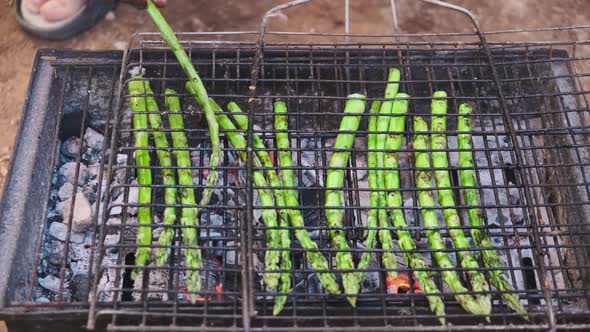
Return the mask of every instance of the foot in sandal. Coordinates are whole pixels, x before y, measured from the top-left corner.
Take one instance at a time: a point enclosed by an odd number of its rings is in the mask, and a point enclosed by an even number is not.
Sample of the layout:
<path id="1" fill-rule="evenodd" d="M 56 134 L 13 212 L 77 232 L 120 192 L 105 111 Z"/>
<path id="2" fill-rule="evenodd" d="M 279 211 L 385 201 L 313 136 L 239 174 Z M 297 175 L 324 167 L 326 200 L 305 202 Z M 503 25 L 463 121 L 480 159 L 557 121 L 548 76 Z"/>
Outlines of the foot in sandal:
<path id="1" fill-rule="evenodd" d="M 77 14 L 84 6 L 87 0 L 24 0 L 24 5 L 31 13 L 38 14 L 48 21 L 55 22 L 65 20 Z"/>
<path id="2" fill-rule="evenodd" d="M 15 13 L 18 21 L 24 30 L 38 37 L 50 39 L 65 39 L 73 36 L 92 27 L 109 11 L 113 9 L 117 0 L 15 0 Z M 120 0 L 131 3 L 139 7 L 145 7 L 147 0 Z M 157 6 L 161 7 L 166 4 L 166 0 L 154 0 Z"/>

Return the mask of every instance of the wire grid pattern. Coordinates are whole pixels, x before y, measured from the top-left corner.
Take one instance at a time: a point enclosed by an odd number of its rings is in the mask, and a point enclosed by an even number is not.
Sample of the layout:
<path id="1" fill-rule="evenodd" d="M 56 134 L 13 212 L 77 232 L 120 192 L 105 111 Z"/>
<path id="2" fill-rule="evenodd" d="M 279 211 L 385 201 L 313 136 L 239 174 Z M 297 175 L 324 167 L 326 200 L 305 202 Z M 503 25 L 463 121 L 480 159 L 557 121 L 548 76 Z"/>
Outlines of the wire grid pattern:
<path id="1" fill-rule="evenodd" d="M 202 206 L 197 234 L 204 264 L 203 269 L 199 270 L 204 285 L 212 286 L 199 293 L 199 310 L 183 312 L 191 294 L 187 290 L 184 276 L 188 268 L 184 264 L 184 250 L 192 248 L 183 244 L 181 234 L 184 227 L 178 223 L 174 225 L 175 237 L 170 248 L 172 252 L 169 263 L 164 269 L 151 266 L 138 268 L 141 277 L 134 281 L 130 279 L 130 265 L 134 265 L 134 254 L 137 250 L 136 236 L 139 225 L 135 219 L 129 217 L 127 210 L 139 207 L 137 203 L 130 203 L 128 197 L 130 189 L 140 187 L 133 180 L 136 167 L 131 163 L 121 166 L 110 164 L 111 174 L 124 174 L 125 180 L 121 186 L 113 185 L 109 191 L 123 190 L 124 200 L 119 204 L 110 204 L 106 210 L 106 216 L 113 208 L 122 207 L 121 225 L 106 226 L 103 233 L 122 234 L 120 242 L 111 246 L 105 244 L 102 253 L 115 249 L 119 251 L 117 264 L 105 264 L 103 274 L 111 272 L 115 275 L 114 288 L 102 288 L 103 299 L 112 299 L 114 309 L 127 306 L 130 300 L 133 305 L 141 304 L 140 310 L 151 314 L 142 315 L 140 325 L 149 325 L 151 316 L 157 317 L 160 325 L 164 321 L 175 326 L 178 320 L 202 321 L 203 326 L 209 326 L 207 318 L 224 319 L 224 324 L 235 325 L 241 322 L 240 295 L 241 284 L 239 262 L 241 258 L 240 229 L 243 220 L 244 186 L 239 177 L 245 174 L 243 166 L 236 161 L 239 150 L 234 148 L 224 139 L 218 184 L 213 187 L 213 197 L 210 205 Z M 163 90 L 174 87 L 179 93 L 184 105 L 189 105 L 192 98 L 184 92 L 184 81 L 178 79 L 181 75 L 164 52 L 154 53 L 139 51 L 137 61 L 130 61 L 125 68 L 126 71 L 138 66 L 145 69 L 144 79 L 149 81 L 159 101 L 165 119 Z M 192 164 L 193 181 L 198 203 L 207 179 L 210 150 L 207 126 L 196 110 L 191 110 L 185 107 L 183 113 L 185 128 Z M 131 161 L 137 149 L 133 146 L 132 135 L 136 130 L 130 127 L 131 116 L 129 105 L 129 98 L 126 94 L 123 99 L 123 110 L 115 122 L 121 124 L 113 139 L 113 152 L 126 154 Z M 165 205 L 161 199 L 165 188 L 161 183 L 162 167 L 152 166 L 153 185 L 152 210 L 154 218 L 161 217 Z M 223 89 L 239 91 L 244 88 L 241 81 L 226 81 Z M 157 164 L 156 146 L 150 137 L 150 153 L 153 166 Z M 179 203 L 177 215 L 179 221 L 181 208 L 188 207 Z M 162 225 L 155 222 L 149 227 L 162 229 Z M 101 290 L 97 288 L 97 297 L 101 298 Z M 169 151 L 186 149 L 170 147 Z M 177 184 L 179 191 L 187 186 Z M 112 322 L 116 324 L 119 320 L 115 315 Z M 154 240 L 154 251 L 159 247 Z M 161 290 L 154 294 L 154 287 Z M 168 135 L 173 130 L 165 129 Z M 168 312 L 172 306 L 174 314 Z M 199 64 L 200 60 L 195 59 L 195 64 Z M 127 78 L 126 83 L 135 78 Z"/>
<path id="2" fill-rule="evenodd" d="M 587 248 L 588 185 L 587 100 L 588 59 L 579 49 L 588 48 L 587 42 L 490 43 L 494 63 L 511 118 L 507 119 L 501 111 L 497 88 L 485 54 L 476 42 L 328 43 L 270 42 L 266 45 L 255 97 L 250 105 L 250 79 L 255 47 L 253 42 L 187 42 L 194 63 L 212 96 L 223 108 L 230 100 L 253 112 L 253 132 L 262 137 L 272 155 L 276 156 L 273 127 L 272 101 L 286 101 L 298 193 L 307 228 L 333 266 L 335 251 L 331 249 L 322 206 L 327 168 L 347 94 L 357 92 L 366 93 L 369 101 L 382 99 L 390 66 L 402 70 L 401 90 L 412 95 L 402 148 L 400 170 L 405 215 L 420 252 L 444 296 L 448 321 L 459 329 L 493 329 L 509 324 L 528 329 L 587 328 L 588 301 L 587 286 L 588 257 Z M 100 264 L 97 275 L 114 271 L 118 278 L 110 301 L 102 302 L 95 296 L 96 315 L 112 317 L 110 329 L 243 329 L 247 323 L 254 329 L 385 329 L 394 327 L 408 330 L 441 329 L 428 307 L 423 293 L 388 294 L 379 249 L 374 250 L 377 257 L 369 270 L 378 286 L 360 293 L 357 308 L 350 308 L 343 296 L 331 296 L 320 290 L 291 231 L 293 268 L 289 273 L 295 287 L 281 316 L 271 316 L 275 293 L 264 288 L 261 279 L 265 267 L 260 263 L 267 249 L 263 234 L 269 230 L 258 220 L 261 209 L 254 186 L 228 184 L 225 175 L 217 187 L 224 201 L 213 209 L 241 216 L 233 226 L 217 227 L 234 233 L 221 239 L 222 247 L 210 247 L 212 231 L 219 230 L 209 225 L 208 214 L 203 213 L 199 242 L 204 253 L 222 250 L 221 267 L 203 269 L 210 274 L 224 273 L 222 296 L 205 292 L 199 305 L 191 306 L 183 297 L 181 282 L 184 271 L 179 244 L 173 246 L 175 254 L 166 270 L 170 278 L 164 290 L 145 281 L 140 287 L 121 282 L 132 261 L 125 264 L 124 255 L 136 251 L 134 235 L 123 236 L 117 247 L 120 258 L 116 265 Z M 419 114 L 429 121 L 431 94 L 437 90 L 447 91 L 449 107 L 448 126 L 450 169 L 456 199 L 466 233 L 468 228 L 457 181 L 456 108 L 464 101 L 474 105 L 474 149 L 481 204 L 490 237 L 504 259 L 511 284 L 529 310 L 530 322 L 524 321 L 501 304 L 499 292 L 491 290 L 494 301 L 491 325 L 478 325 L 484 318 L 466 314 L 456 303 L 451 292 L 442 284 L 441 271 L 430 257 L 417 202 L 413 148 L 412 118 Z M 148 35 L 128 55 L 124 70 L 140 65 L 161 100 L 164 87 L 174 87 L 183 98 L 183 108 L 192 150 L 201 152 L 200 161 L 209 153 L 206 125 L 189 120 L 200 112 L 184 91 L 185 80 L 175 60 L 161 42 Z M 351 251 L 357 259 L 362 254 L 368 202 L 366 155 L 367 117 L 365 113 L 356 138 L 344 185 L 345 228 Z M 128 97 L 123 88 L 110 156 L 124 151 L 131 158 Z M 223 163 L 220 171 L 235 170 L 241 180 L 249 175 L 243 163 L 228 165 L 228 160 L 235 160 L 235 149 L 223 137 Z M 230 204 L 225 201 L 228 189 L 245 195 L 252 203 L 252 211 L 245 202 Z M 162 187 L 156 175 L 153 206 L 156 214 L 163 209 Z M 441 230 L 450 255 L 456 261 L 456 252 L 439 215 Z M 133 164 L 125 166 L 125 193 L 132 186 Z M 411 274 L 397 245 L 399 272 Z M 242 257 L 239 266 L 226 266 L 229 253 Z M 124 222 L 120 225 L 122 234 L 137 227 Z M 144 276 L 159 271 L 152 266 L 145 269 Z M 168 293 L 167 301 L 151 295 Z M 466 286 L 465 270 L 457 268 Z M 133 298 L 122 302 L 122 293 Z M 208 165 L 197 164 L 196 172 Z M 205 182 L 201 171 L 198 184 Z M 514 132 L 506 123 L 510 119 Z M 129 79 L 123 72 L 123 83 Z"/>
<path id="3" fill-rule="evenodd" d="M 57 99 L 58 111 L 57 121 L 55 125 L 55 136 L 50 138 L 55 143 L 53 150 L 59 151 L 59 142 L 65 137 L 73 136 L 83 137 L 90 126 L 101 127 L 105 136 L 109 137 L 112 127 L 108 125 L 116 91 L 116 78 L 120 71 L 120 64 L 102 60 L 98 62 L 92 60 L 84 64 L 58 61 L 52 64 L 58 84 L 52 87 L 52 92 Z M 74 243 L 72 226 L 74 214 L 69 214 L 62 221 L 67 227 L 62 250 L 57 252 L 60 259 L 57 265 L 59 280 L 55 295 L 49 302 L 37 303 L 34 294 L 36 290 L 37 280 L 41 274 L 47 273 L 47 264 L 42 262 L 48 254 L 43 252 L 49 237 L 46 222 L 40 223 L 40 235 L 36 241 L 32 269 L 29 280 L 22 283 L 28 285 L 11 305 L 33 308 L 50 307 L 55 308 L 88 306 L 89 286 L 78 299 L 74 297 L 66 286 L 71 276 L 66 274 L 70 267 L 69 258 L 72 253 L 72 246 L 79 245 Z M 86 142 L 81 138 L 75 148 L 75 155 L 72 159 L 74 166 L 73 186 L 79 194 L 83 191 L 81 179 L 84 171 L 81 167 Z M 87 266 L 81 266 L 80 269 L 89 272 L 95 261 L 95 249 L 98 245 L 98 233 L 91 231 L 89 235 L 91 239 L 90 245 L 86 244 L 89 257 Z M 55 217 L 55 210 L 56 199 L 51 199 L 52 191 L 49 189 L 42 215 L 53 221 Z M 96 230 L 100 199 L 93 204 L 91 228 Z M 62 161 L 58 160 L 59 153 L 55 153 L 48 168 L 57 170 L 56 166 Z M 86 285 L 92 285 L 92 275 L 88 273 L 79 282 Z M 101 161 L 107 159 L 107 146 L 103 145 L 99 153 Z M 75 194 L 69 202 L 68 210 L 72 210 L 77 205 Z M 101 183 L 106 175 L 101 168 L 97 175 L 97 182 Z M 96 188 L 96 194 L 99 198 L 104 188 L 100 186 Z"/>

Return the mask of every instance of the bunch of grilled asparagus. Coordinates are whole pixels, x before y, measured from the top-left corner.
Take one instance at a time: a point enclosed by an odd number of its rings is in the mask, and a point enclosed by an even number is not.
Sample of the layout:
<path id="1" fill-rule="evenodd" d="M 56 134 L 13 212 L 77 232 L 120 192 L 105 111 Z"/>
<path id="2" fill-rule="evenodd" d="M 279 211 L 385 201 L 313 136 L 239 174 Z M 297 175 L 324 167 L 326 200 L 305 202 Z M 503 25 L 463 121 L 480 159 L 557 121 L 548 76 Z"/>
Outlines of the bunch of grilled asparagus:
<path id="1" fill-rule="evenodd" d="M 381 261 L 388 278 L 395 278 L 398 271 L 393 231 L 408 266 L 413 269 L 432 310 L 443 324 L 445 312 L 442 294 L 417 249 L 404 217 L 399 175 L 399 158 L 409 105 L 409 95 L 398 92 L 401 75 L 399 70 L 391 68 L 383 102 L 373 101 L 368 118 L 368 157 L 370 200 L 365 247 L 360 260 L 355 264 L 343 225 L 342 190 L 345 172 L 366 105 L 364 94 L 348 95 L 325 182 L 325 215 L 345 296 L 354 307 L 375 247 L 381 245 Z M 459 106 L 458 129 L 460 180 L 471 226 L 470 233 L 475 245 L 481 249 L 481 264 L 488 269 L 482 273 L 478 259 L 470 249 L 470 243 L 463 230 L 451 186 L 448 168 L 446 129 L 447 100 L 445 91 L 436 91 L 433 97 L 430 129 L 422 117 L 413 116 L 413 144 L 416 172 L 416 184 L 423 223 L 434 261 L 440 269 L 443 279 L 465 311 L 487 317 L 491 311 L 491 298 L 488 282 L 502 292 L 502 297 L 508 306 L 526 318 L 526 311 L 513 291 L 502 266 L 503 262 L 484 231 L 479 205 L 471 139 L 471 108 L 467 103 Z M 150 169 L 149 136 L 151 131 L 166 188 L 163 224 L 167 227 L 158 240 L 155 264 L 162 267 L 169 259 L 174 234 L 177 198 L 182 204 L 180 221 L 183 240 L 188 290 L 194 303 L 201 288 L 200 271 L 202 263 L 197 234 L 199 210 L 196 206 L 187 142 L 179 100 L 175 91 L 165 90 L 173 153 L 168 152 L 170 146 L 159 107 L 148 82 L 138 74 L 128 84 L 133 114 L 135 158 L 139 188 L 138 232 L 135 276 L 150 262 L 152 235 L 152 219 L 150 207 L 152 176 Z M 299 206 L 291 153 L 287 110 L 284 102 L 278 101 L 274 103 L 276 140 L 280 173 L 276 169 L 264 141 L 254 132 L 252 139 L 255 155 L 253 161 L 256 168 L 252 175 L 263 211 L 262 218 L 266 228 L 266 242 L 264 280 L 268 288 L 277 289 L 273 314 L 281 313 L 291 289 L 291 229 L 305 251 L 306 257 L 326 291 L 336 295 L 341 294 L 340 286 L 329 262 L 307 232 Z M 209 96 L 189 57 L 156 7 L 148 0 L 148 11 L 189 78 L 185 88 L 203 108 L 209 127 L 212 148 L 209 174 L 199 206 L 208 205 L 212 188 L 217 182 L 217 167 L 221 156 L 220 127 L 245 163 L 248 145 L 243 131 L 248 129 L 248 118 L 235 103 L 228 103 L 226 112 Z M 436 214 L 435 191 L 462 269 L 467 271 L 472 292 L 461 282 L 444 244 Z M 432 187 L 432 172 L 436 180 Z"/>

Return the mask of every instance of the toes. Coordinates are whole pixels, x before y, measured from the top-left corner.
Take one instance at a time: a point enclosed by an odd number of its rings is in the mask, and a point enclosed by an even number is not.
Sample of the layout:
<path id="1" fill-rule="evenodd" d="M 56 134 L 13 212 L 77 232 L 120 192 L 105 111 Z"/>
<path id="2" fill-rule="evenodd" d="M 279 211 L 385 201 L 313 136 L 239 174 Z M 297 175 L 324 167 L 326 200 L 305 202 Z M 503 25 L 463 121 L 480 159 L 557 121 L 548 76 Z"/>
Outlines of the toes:
<path id="1" fill-rule="evenodd" d="M 41 6 L 39 11 L 42 16 L 49 21 L 58 21 L 66 19 L 72 16 L 78 12 L 82 7 L 85 3 L 85 0 L 49 0 Z"/>
<path id="2" fill-rule="evenodd" d="M 24 4 L 27 9 L 33 13 L 37 14 L 40 10 L 40 7 L 48 1 L 49 0 L 24 0 Z"/>

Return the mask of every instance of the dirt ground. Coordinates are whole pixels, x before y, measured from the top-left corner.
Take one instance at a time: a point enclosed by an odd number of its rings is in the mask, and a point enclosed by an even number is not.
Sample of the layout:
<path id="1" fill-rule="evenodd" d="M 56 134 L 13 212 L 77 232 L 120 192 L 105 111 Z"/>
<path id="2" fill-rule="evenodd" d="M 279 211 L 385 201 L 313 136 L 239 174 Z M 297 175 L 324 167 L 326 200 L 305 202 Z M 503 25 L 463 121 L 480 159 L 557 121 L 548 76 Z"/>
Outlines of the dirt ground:
<path id="1" fill-rule="evenodd" d="M 111 49 L 123 49 L 133 32 L 140 31 L 153 31 L 154 27 L 145 13 L 126 5 L 119 5 L 110 16 L 93 29 L 71 40 L 54 42 L 33 38 L 20 30 L 10 8 L 12 0 L 0 0 L 0 5 L 5 7 L 0 12 L 0 92 L 3 100 L 0 105 L 0 189 L 6 175 L 15 136 L 19 124 L 21 111 L 36 50 L 42 48 Z M 478 16 L 485 31 L 506 29 L 574 25 L 590 23 L 590 0 L 449 0 L 449 2 L 468 8 Z M 225 0 L 217 1 L 195 0 L 171 0 L 164 13 L 177 31 L 232 31 L 257 29 L 261 18 L 266 10 L 287 0 Z M 344 32 L 344 0 L 317 0 L 308 5 L 287 11 L 272 21 L 271 29 L 285 31 Z M 397 0 L 401 32 L 407 33 L 436 32 L 464 32 L 473 30 L 460 15 L 414 0 Z M 392 33 L 390 0 L 351 0 L 351 31 L 359 33 Z M 582 32 L 572 32 L 565 35 L 554 32 L 525 35 L 525 39 L 590 39 L 590 34 L 588 30 Z"/>

